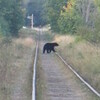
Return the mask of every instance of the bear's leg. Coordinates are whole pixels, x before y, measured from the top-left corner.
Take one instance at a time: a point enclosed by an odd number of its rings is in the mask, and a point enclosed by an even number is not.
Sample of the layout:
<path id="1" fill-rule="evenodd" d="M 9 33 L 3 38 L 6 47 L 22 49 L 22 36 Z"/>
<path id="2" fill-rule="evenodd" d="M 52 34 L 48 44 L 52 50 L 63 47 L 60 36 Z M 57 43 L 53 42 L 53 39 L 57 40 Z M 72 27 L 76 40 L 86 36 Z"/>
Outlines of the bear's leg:
<path id="1" fill-rule="evenodd" d="M 51 54 L 51 49 L 50 52 Z"/>
<path id="2" fill-rule="evenodd" d="M 47 49 L 47 53 L 50 53 L 50 51 L 51 50 Z"/>
<path id="3" fill-rule="evenodd" d="M 54 52 L 56 52 L 54 48 L 51 50 Z"/>
<path id="4" fill-rule="evenodd" d="M 45 48 L 43 48 L 43 53 L 45 53 Z"/>
<path id="5" fill-rule="evenodd" d="M 49 50 L 48 53 L 51 53 L 51 50 Z"/>

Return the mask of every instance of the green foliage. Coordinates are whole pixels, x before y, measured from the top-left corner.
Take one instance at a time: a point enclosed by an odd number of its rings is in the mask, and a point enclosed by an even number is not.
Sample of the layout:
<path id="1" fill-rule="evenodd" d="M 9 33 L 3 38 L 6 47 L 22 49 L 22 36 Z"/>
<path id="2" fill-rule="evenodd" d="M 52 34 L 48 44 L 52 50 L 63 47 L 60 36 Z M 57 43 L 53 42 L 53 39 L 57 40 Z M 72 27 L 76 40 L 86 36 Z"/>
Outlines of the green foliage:
<path id="1" fill-rule="evenodd" d="M 98 0 L 46 0 L 45 4 L 44 5 L 45 9 L 45 13 L 46 13 L 44 17 L 48 22 L 51 26 L 51 28 L 54 32 L 55 31 L 66 34 L 70 33 L 71 34 L 76 34 L 89 41 L 96 42 L 100 41 L 100 20 L 99 22 L 100 18 L 99 12 L 100 10 L 100 1 Z M 98 18 L 96 17 L 97 15 L 98 17 Z"/>
<path id="2" fill-rule="evenodd" d="M 86 26 L 79 26 L 77 29 L 77 35 L 79 35 L 84 38 L 88 36 L 86 35 L 89 34 L 92 32 L 91 29 Z"/>
<path id="3" fill-rule="evenodd" d="M 82 41 L 84 39 L 80 36 L 76 36 L 75 41 L 75 43 L 78 43 Z"/>
<path id="4" fill-rule="evenodd" d="M 97 6 L 100 13 L 100 0 L 95 0 L 95 3 Z"/>
<path id="5" fill-rule="evenodd" d="M 86 26 L 80 26 L 79 28 L 78 26 L 77 32 L 76 32 L 79 37 L 88 41 L 92 42 L 96 42 L 96 38 L 95 40 L 96 35 L 94 33 L 92 29 Z"/>
<path id="6" fill-rule="evenodd" d="M 9 34 L 9 27 L 7 21 L 2 17 L 0 17 L 0 30 L 1 36 L 3 33 L 4 36 L 8 36 Z"/>
<path id="7" fill-rule="evenodd" d="M 13 36 L 17 36 L 18 34 L 18 30 L 22 27 L 24 20 L 23 19 L 23 15 L 22 11 L 20 7 L 20 4 L 15 2 L 14 3 L 12 6 L 12 12 L 10 14 L 7 18 L 7 19 L 11 20 L 8 22 L 10 26 L 9 25 L 10 29 L 10 33 L 11 32 Z"/>
<path id="8" fill-rule="evenodd" d="M 59 28 L 62 33 L 72 33 L 72 34 L 76 32 L 77 27 L 81 24 L 80 23 L 81 18 L 76 14 L 72 13 L 72 14 L 67 13 L 65 14 L 60 16 L 58 22 Z"/>
<path id="9" fill-rule="evenodd" d="M 54 34 L 50 32 L 45 32 L 42 36 L 43 40 L 47 41 L 51 41 L 52 40 L 53 42 L 54 36 L 56 34 Z"/>
<path id="10" fill-rule="evenodd" d="M 72 0 L 61 0 L 63 1 L 57 0 L 47 0 L 44 7 L 45 7 L 46 14 L 46 18 L 49 23 L 50 23 L 51 27 L 52 30 L 55 31 L 66 34 L 67 33 L 71 33 L 71 34 L 75 33 L 77 28 L 82 22 L 82 17 L 77 10 L 76 4 L 75 6 L 76 1 Z M 70 2 L 70 4 L 67 3 Z"/>
<path id="11" fill-rule="evenodd" d="M 0 30 L 3 35 L 10 36 L 8 35 L 17 36 L 18 34 L 18 30 L 22 27 L 23 23 L 23 14 L 21 6 L 21 0 L 16 1 L 16 0 L 11 1 L 13 0 L 0 0 Z"/>
<path id="12" fill-rule="evenodd" d="M 95 22 L 95 26 L 94 33 L 92 39 L 93 41 L 98 43 L 99 42 L 100 44 L 100 20 L 99 22 L 100 18 L 100 13 L 96 18 Z"/>
<path id="13" fill-rule="evenodd" d="M 55 31 L 59 31 L 58 21 L 62 7 L 64 6 L 62 5 L 66 5 L 67 1 L 68 0 L 47 0 L 44 6 L 45 8 L 45 13 L 46 15 L 45 16 L 47 20 L 50 24 L 51 25 L 51 29 Z"/>
<path id="14" fill-rule="evenodd" d="M 96 43 L 100 43 L 100 31 L 96 31 L 98 30 L 96 29 L 93 31 L 92 29 L 85 26 L 82 26 L 77 29 L 77 34 L 83 38 L 84 39 L 91 42 Z M 100 25 L 100 24 L 98 25 L 99 27 Z"/>
<path id="15" fill-rule="evenodd" d="M 43 16 L 44 12 L 43 6 L 45 2 L 45 0 L 31 0 L 27 5 L 26 12 L 26 16 L 27 18 L 27 16 L 31 16 L 33 13 L 34 17 L 34 26 L 44 25 L 46 23 L 42 16 Z M 26 24 L 26 25 L 30 25 L 30 19 L 28 19 L 26 18 Z"/>

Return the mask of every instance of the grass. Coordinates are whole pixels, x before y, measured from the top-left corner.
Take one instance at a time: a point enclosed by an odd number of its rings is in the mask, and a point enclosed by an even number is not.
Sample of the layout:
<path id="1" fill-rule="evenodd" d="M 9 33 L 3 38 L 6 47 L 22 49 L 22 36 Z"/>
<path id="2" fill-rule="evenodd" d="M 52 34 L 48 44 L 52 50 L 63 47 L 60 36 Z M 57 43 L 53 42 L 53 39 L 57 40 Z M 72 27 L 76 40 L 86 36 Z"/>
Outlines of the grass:
<path id="1" fill-rule="evenodd" d="M 45 31 L 47 32 L 42 32 L 42 36 L 40 33 L 40 35 L 42 39 L 42 40 L 50 42 L 50 41 L 54 39 L 55 34 L 50 31 Z"/>
<path id="2" fill-rule="evenodd" d="M 4 37 L 0 38 L 0 100 L 18 100 L 17 98 L 19 98 L 19 100 L 27 100 L 31 100 L 32 80 L 32 68 L 33 60 L 35 45 L 35 35 L 36 35 L 35 31 L 32 31 L 30 34 L 30 31 L 22 30 L 21 29 L 20 34 L 19 32 L 20 36 L 19 38 L 11 38 L 9 39 Z"/>
<path id="3" fill-rule="evenodd" d="M 40 55 L 38 55 L 37 69 L 37 89 L 36 93 L 37 95 L 36 96 L 37 100 L 44 100 L 44 97 L 45 85 L 44 81 L 43 81 L 45 77 L 44 78 L 44 73 L 42 68 L 41 67 L 41 62 Z"/>
<path id="4" fill-rule="evenodd" d="M 27 29 L 21 29 L 19 32 L 19 36 L 23 38 L 29 36 L 33 37 L 34 39 L 37 35 L 36 34 L 37 32 L 36 31 L 29 28 L 25 28 Z M 34 33 L 34 34 L 33 35 L 33 33 Z"/>
<path id="5" fill-rule="evenodd" d="M 94 45 L 86 41 L 79 38 L 79 37 L 67 35 L 63 36 L 58 35 L 60 36 L 55 36 L 55 41 L 57 41 L 58 42 L 60 46 L 59 45 L 58 51 L 64 58 L 68 63 L 72 65 L 75 70 L 90 84 L 100 93 L 100 47 L 99 43 L 97 46 L 96 44 Z"/>

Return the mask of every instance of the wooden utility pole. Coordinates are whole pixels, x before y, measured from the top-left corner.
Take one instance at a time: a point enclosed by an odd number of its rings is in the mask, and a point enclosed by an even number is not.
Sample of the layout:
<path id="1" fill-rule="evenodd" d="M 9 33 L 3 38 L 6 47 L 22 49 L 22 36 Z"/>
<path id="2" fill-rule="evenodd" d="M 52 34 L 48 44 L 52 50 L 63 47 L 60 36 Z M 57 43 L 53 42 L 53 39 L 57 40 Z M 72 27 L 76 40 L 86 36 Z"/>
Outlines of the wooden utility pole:
<path id="1" fill-rule="evenodd" d="M 34 18 L 33 13 L 32 15 L 27 17 L 27 18 L 31 20 L 31 27 L 33 30 L 33 24 L 34 26 L 33 20 L 33 16 Z"/>
<path id="2" fill-rule="evenodd" d="M 33 15 L 32 13 L 31 20 L 31 27 L 33 30 Z"/>

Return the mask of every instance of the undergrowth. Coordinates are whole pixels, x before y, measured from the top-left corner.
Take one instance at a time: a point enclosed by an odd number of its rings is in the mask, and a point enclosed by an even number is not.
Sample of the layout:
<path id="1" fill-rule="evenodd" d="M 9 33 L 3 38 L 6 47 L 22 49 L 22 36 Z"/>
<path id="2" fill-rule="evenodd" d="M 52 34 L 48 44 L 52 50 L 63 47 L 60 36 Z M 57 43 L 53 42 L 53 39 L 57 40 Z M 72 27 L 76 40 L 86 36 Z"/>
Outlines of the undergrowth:
<path id="1" fill-rule="evenodd" d="M 61 35 L 55 37 L 55 42 L 56 40 L 59 44 L 60 45 L 57 50 L 58 50 L 58 51 L 64 58 L 69 64 L 71 64 L 76 71 L 90 84 L 99 92 L 100 92 L 100 69 L 99 71 L 100 67 L 100 44 L 95 44 L 95 45 L 83 39 L 80 38 L 82 37 L 73 36 L 69 35 L 61 36 L 63 35 L 59 36 Z"/>

